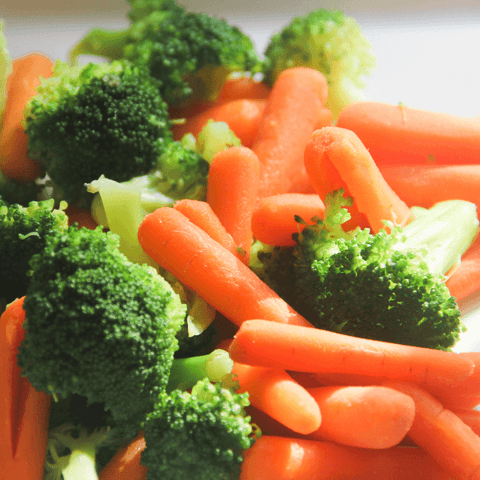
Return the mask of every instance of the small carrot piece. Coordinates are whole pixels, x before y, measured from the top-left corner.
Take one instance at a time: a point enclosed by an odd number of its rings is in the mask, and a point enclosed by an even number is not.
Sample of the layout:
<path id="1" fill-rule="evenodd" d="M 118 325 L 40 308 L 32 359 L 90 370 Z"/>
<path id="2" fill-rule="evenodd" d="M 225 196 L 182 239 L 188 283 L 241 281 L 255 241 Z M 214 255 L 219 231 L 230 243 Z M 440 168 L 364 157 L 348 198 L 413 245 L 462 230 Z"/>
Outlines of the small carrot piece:
<path id="1" fill-rule="evenodd" d="M 304 160 L 306 169 L 320 197 L 324 201 L 327 194 L 343 187 L 347 196 L 353 197 L 354 205 L 348 209 L 352 216 L 352 225 L 364 227 L 364 217 L 375 234 L 385 226 L 383 221 L 387 220 L 399 225 L 407 223 L 410 218 L 410 209 L 398 196 L 386 182 L 368 151 L 356 134 L 351 131 L 337 127 L 325 127 L 313 133 L 306 147 Z"/>
<path id="2" fill-rule="evenodd" d="M 262 435 L 250 449 L 246 451 L 239 480 L 403 480 L 451 480 L 451 476 L 446 472 L 424 451 L 415 447 L 394 447 L 387 449 L 362 449 L 321 441 Z"/>
<path id="3" fill-rule="evenodd" d="M 190 133 L 197 137 L 203 128 L 210 120 L 227 123 L 229 127 L 240 140 L 242 145 L 248 147 L 252 146 L 255 135 L 260 121 L 265 110 L 266 100 L 260 99 L 239 99 L 213 105 L 195 116 L 187 118 L 185 122 L 173 125 L 172 130 L 175 140 L 179 140 L 185 135 Z"/>
<path id="4" fill-rule="evenodd" d="M 355 132 L 370 152 L 377 165 L 410 165 L 415 164 L 419 165 L 432 164 L 440 165 L 455 164 L 478 164 L 480 149 L 480 122 L 476 119 L 429 111 L 410 108 L 403 105 L 393 105 L 380 102 L 365 101 L 353 103 L 344 108 L 337 120 L 337 126 L 351 130 Z"/>
<path id="5" fill-rule="evenodd" d="M 177 277 L 179 281 L 195 291 L 209 304 L 237 325 L 250 318 L 261 317 L 278 322 L 287 322 L 307 326 L 312 325 L 292 308 L 262 281 L 240 260 L 190 221 L 181 213 L 172 208 L 163 207 L 146 216 L 138 229 L 138 237 L 141 245 L 147 254 L 156 262 Z"/>
<path id="6" fill-rule="evenodd" d="M 0 133 L 0 167 L 4 174 L 10 178 L 26 183 L 33 181 L 41 175 L 41 166 L 27 156 L 28 139 L 23 126 L 23 113 L 27 103 L 36 93 L 36 88 L 40 83 L 41 78 L 47 78 L 53 74 L 53 61 L 45 55 L 38 53 L 32 53 L 12 60 L 12 71 L 7 80 L 7 98 Z"/>
<path id="7" fill-rule="evenodd" d="M 16 361 L 19 346 L 23 340 L 25 333 L 23 326 L 25 315 L 23 308 L 24 296 L 9 304 L 0 318 L 0 409 L 1 413 L 0 418 L 0 479 L 42 480 L 43 476 L 48 434 L 48 428 L 51 397 L 45 393 L 36 391 L 25 377 L 21 377 L 21 370 Z"/>
<path id="8" fill-rule="evenodd" d="M 415 418 L 408 435 L 417 445 L 426 451 L 442 466 L 456 478 L 461 479 L 469 479 L 480 478 L 480 437 L 453 412 L 444 408 L 442 404 L 429 394 L 418 386 L 406 383 L 398 383 L 392 382 L 385 385 L 411 396 L 415 403 Z"/>
<path id="9" fill-rule="evenodd" d="M 69 205 L 65 211 L 68 218 L 69 225 L 77 223 L 79 228 L 84 227 L 93 230 L 98 227 L 98 223 L 93 218 L 89 209 L 83 209 L 73 205 Z"/>
<path id="10" fill-rule="evenodd" d="M 240 385 L 239 392 L 248 392 L 251 405 L 264 412 L 293 431 L 302 434 L 309 434 L 319 429 L 321 422 L 321 412 L 318 404 L 309 392 L 295 381 L 288 373 L 281 369 L 250 366 L 235 362 L 232 371 Z"/>
<path id="11" fill-rule="evenodd" d="M 466 424 L 473 430 L 475 434 L 480 436 L 480 411 L 478 410 L 465 408 L 465 409 L 454 410 L 454 413 Z"/>
<path id="12" fill-rule="evenodd" d="M 463 355 L 450 352 L 365 339 L 323 330 L 256 319 L 252 319 L 243 322 L 235 335 L 229 350 L 231 358 L 237 362 L 252 365 L 284 369 L 288 371 L 310 372 L 323 374 L 336 372 L 350 374 L 377 376 L 393 380 L 406 381 L 428 386 L 454 387 L 468 382 L 475 369 L 474 360 Z"/>
<path id="13" fill-rule="evenodd" d="M 407 434 L 413 422 L 415 411 L 415 405 L 412 399 L 407 395 L 384 386 L 332 386 L 306 389 L 319 405 L 322 416 L 322 422 L 318 430 L 312 433 L 309 438 L 335 442 L 345 445 L 363 448 L 389 448 L 398 444 Z"/>
<path id="14" fill-rule="evenodd" d="M 243 254 L 244 261 L 248 266 L 253 238 L 251 223 L 251 218 L 258 196 L 260 164 L 257 156 L 252 150 L 246 147 L 231 147 L 217 153 L 210 164 L 207 187 L 207 201 Z"/>
<path id="15" fill-rule="evenodd" d="M 327 83 L 324 76 L 318 71 L 303 67 L 284 70 L 276 81 L 268 98 L 263 117 L 260 122 L 252 148 L 259 157 L 261 163 L 260 198 L 281 193 L 287 193 L 290 189 L 295 177 L 303 167 L 303 151 L 311 135 L 326 118 L 323 112 L 327 95 Z"/>
<path id="16" fill-rule="evenodd" d="M 257 204 L 252 215 L 251 226 L 254 237 L 258 240 L 266 244 L 276 246 L 292 246 L 296 243 L 291 236 L 304 228 L 304 226 L 296 222 L 295 216 L 299 216 L 308 223 L 314 217 L 318 217 L 323 218 L 325 207 L 320 197 L 316 194 L 287 193 L 262 198 Z"/>
<path id="17" fill-rule="evenodd" d="M 231 77 L 226 80 L 217 99 L 217 103 L 221 103 L 233 100 L 248 98 L 249 99 L 267 99 L 270 93 L 271 89 L 266 83 L 247 76 L 240 76 L 236 77 Z"/>
<path id="18" fill-rule="evenodd" d="M 99 475 L 99 480 L 146 480 L 148 468 L 140 463 L 142 453 L 146 447 L 146 445 L 143 432 L 140 432 L 129 444 L 117 451 L 117 453 L 111 458 L 109 462 L 101 471 Z"/>

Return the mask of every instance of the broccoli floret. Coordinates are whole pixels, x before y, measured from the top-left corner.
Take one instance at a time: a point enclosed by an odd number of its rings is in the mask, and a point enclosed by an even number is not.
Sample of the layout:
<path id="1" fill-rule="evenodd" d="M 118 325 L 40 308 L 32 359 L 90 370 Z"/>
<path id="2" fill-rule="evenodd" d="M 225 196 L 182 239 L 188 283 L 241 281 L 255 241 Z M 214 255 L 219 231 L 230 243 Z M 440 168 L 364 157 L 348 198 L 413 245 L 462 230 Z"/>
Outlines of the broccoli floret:
<path id="1" fill-rule="evenodd" d="M 29 264 L 30 260 L 33 255 L 42 251 L 46 243 L 46 238 L 51 231 L 65 231 L 68 227 L 68 218 L 62 209 L 55 209 L 53 200 L 34 202 L 25 207 L 18 204 L 7 204 L 0 196 L 0 266 L 1 264 L 0 281 L 1 286 L 0 298 L 5 305 L 25 295 L 31 279 L 31 268 Z"/>
<path id="2" fill-rule="evenodd" d="M 30 182 L 26 183 L 11 178 L 6 175 L 0 170 L 0 197 L 6 202 L 10 204 L 15 203 L 24 206 L 28 206 L 29 203 L 40 199 L 40 194 L 42 190 L 41 186 L 35 182 Z"/>
<path id="3" fill-rule="evenodd" d="M 223 387 L 221 383 L 212 383 L 207 380 L 201 380 L 193 388 L 191 394 L 177 390 L 161 396 L 154 411 L 149 415 L 145 423 L 145 436 L 146 448 L 142 454 L 141 462 L 148 467 L 148 480 L 212 480 L 227 480 L 238 479 L 243 458 L 243 452 L 254 443 L 253 428 L 244 408 L 249 405 L 248 394 L 236 394 L 232 389 Z"/>
<path id="4" fill-rule="evenodd" d="M 134 434 L 153 407 L 157 397 L 166 388 L 174 354 L 178 346 L 175 336 L 183 323 L 186 312 L 183 304 L 168 283 L 151 267 L 130 262 L 118 249 L 118 236 L 102 229 L 91 230 L 84 228 L 71 227 L 65 232 L 50 235 L 42 252 L 31 258 L 33 273 L 24 304 L 26 315 L 25 325 L 26 333 L 19 350 L 18 363 L 23 373 L 37 389 L 61 398 L 74 394 L 86 397 L 90 403 L 104 403 L 119 428 Z"/>
<path id="5" fill-rule="evenodd" d="M 372 46 L 363 33 L 358 23 L 353 18 L 346 16 L 342 11 L 319 9 L 311 12 L 304 16 L 294 18 L 282 31 L 272 36 L 265 50 L 264 73 L 265 82 L 272 85 L 283 70 L 292 67 L 303 66 L 316 69 L 326 76 L 329 87 L 327 105 L 336 118 L 343 107 L 352 102 L 363 98 L 362 91 L 365 87 L 364 77 L 369 75 L 376 65 L 376 59 L 372 52 Z"/>
<path id="6" fill-rule="evenodd" d="M 87 54 L 100 55 L 108 59 L 124 58 L 138 64 L 147 66 L 151 74 L 161 82 L 160 92 L 170 106 L 183 106 L 199 100 L 215 100 L 225 80 L 230 73 L 241 71 L 255 71 L 259 69 L 260 62 L 251 39 L 236 27 L 231 25 L 224 20 L 204 13 L 188 12 L 182 7 L 174 2 L 149 1 L 143 0 L 139 2 L 133 2 L 129 16 L 133 23 L 125 30 L 120 32 L 96 29 L 88 33 L 72 51 L 71 58 L 73 62 L 78 55 Z"/>
<path id="7" fill-rule="evenodd" d="M 104 175 L 117 181 L 125 181 L 148 172 L 154 167 L 164 149 L 165 143 L 171 140 L 170 123 L 166 104 L 158 93 L 158 82 L 151 78 L 145 69 L 119 61 L 108 64 L 88 64 L 83 66 L 71 67 L 60 61 L 55 64 L 53 77 L 43 80 L 38 89 L 38 94 L 28 103 L 25 113 L 25 127 L 28 138 L 29 156 L 43 165 L 55 187 L 53 197 L 63 199 L 72 204 L 80 201 L 89 202 L 91 198 L 84 185 Z"/>

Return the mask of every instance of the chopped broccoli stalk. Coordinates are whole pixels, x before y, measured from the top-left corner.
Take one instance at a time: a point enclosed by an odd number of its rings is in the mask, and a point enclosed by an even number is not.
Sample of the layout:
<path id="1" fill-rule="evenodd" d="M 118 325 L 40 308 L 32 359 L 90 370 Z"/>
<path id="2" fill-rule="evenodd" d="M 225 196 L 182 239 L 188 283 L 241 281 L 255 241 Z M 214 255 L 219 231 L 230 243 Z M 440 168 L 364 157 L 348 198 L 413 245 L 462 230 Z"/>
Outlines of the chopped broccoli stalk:
<path id="1" fill-rule="evenodd" d="M 290 67 L 303 66 L 316 69 L 326 76 L 329 87 L 327 104 L 336 118 L 343 107 L 354 101 L 363 99 L 362 91 L 365 87 L 365 76 L 369 76 L 376 64 L 376 59 L 372 52 L 372 46 L 363 33 L 357 22 L 340 11 L 319 9 L 311 12 L 304 16 L 294 18 L 291 23 L 284 27 L 282 31 L 273 35 L 265 50 L 264 73 L 265 82 L 272 85 L 281 72 Z"/>
<path id="2" fill-rule="evenodd" d="M 102 175 L 120 182 L 145 174 L 155 166 L 167 143 L 171 141 L 170 122 L 166 105 L 158 91 L 158 83 L 148 75 L 145 69 L 118 61 L 107 64 L 93 64 L 71 67 L 60 61 L 56 61 L 53 77 L 43 80 L 37 93 L 27 105 L 25 113 L 25 126 L 30 157 L 42 164 L 55 187 L 53 196 L 73 204 L 81 200 L 88 203 L 93 197 L 86 192 L 85 184 L 98 178 Z"/>
<path id="3" fill-rule="evenodd" d="M 131 23 L 126 30 L 119 32 L 96 29 L 88 33 L 72 51 L 71 62 L 80 54 L 98 55 L 111 59 L 123 58 L 148 67 L 151 75 L 160 81 L 160 92 L 169 105 L 182 106 L 201 100 L 215 100 L 226 78 L 233 72 L 258 70 L 260 62 L 251 39 L 237 28 L 229 24 L 224 20 L 204 13 L 188 12 L 174 1 L 145 0 L 140 2 L 133 2 L 129 15 Z"/>
<path id="4" fill-rule="evenodd" d="M 211 163 L 215 155 L 219 152 L 233 146 L 241 146 L 241 141 L 240 140 L 225 122 L 216 122 L 210 119 L 200 132 L 196 141 L 196 149 L 209 164 Z M 188 137 L 184 141 L 188 142 Z"/>
<path id="5" fill-rule="evenodd" d="M 52 230 L 65 231 L 68 227 L 68 219 L 63 210 L 64 206 L 59 209 L 54 209 L 54 200 L 32 202 L 26 207 L 16 204 L 8 204 L 0 198 L 0 265 L 2 266 L 0 274 L 0 282 L 2 286 L 0 296 L 6 304 L 25 295 L 31 279 L 31 269 L 29 262 L 33 255 L 42 251 L 46 243 L 46 238 Z"/>
<path id="6" fill-rule="evenodd" d="M 228 388 L 224 388 L 220 383 L 213 384 L 206 379 L 198 382 L 193 388 L 191 393 L 174 390 L 170 395 L 164 394 L 160 397 L 155 409 L 148 417 L 145 423 L 145 436 L 146 448 L 142 454 L 141 463 L 147 466 L 149 480 L 191 480 L 238 479 L 244 451 L 254 443 L 253 429 L 249 418 L 245 413 L 245 408 L 249 405 L 248 394 L 239 394 Z"/>
<path id="7" fill-rule="evenodd" d="M 93 231 L 85 228 L 70 227 L 67 231 L 48 236 L 45 248 L 31 259 L 33 273 L 24 304 L 26 334 L 19 350 L 18 363 L 23 373 L 35 388 L 61 399 L 74 394 L 86 397 L 90 403 L 104 403 L 117 425 L 130 433 L 135 433 L 153 407 L 159 394 L 166 389 L 170 370 L 178 343 L 175 337 L 185 319 L 186 309 L 170 285 L 150 266 L 132 263 L 120 252 L 118 236 L 99 227 Z"/>

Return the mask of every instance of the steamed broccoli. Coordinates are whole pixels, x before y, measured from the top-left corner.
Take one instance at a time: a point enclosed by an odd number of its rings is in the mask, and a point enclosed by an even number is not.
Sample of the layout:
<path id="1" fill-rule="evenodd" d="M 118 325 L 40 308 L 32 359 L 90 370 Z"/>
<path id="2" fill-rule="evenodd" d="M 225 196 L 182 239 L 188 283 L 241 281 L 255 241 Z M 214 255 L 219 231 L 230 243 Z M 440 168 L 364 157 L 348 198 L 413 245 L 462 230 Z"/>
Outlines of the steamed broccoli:
<path id="1" fill-rule="evenodd" d="M 204 13 L 188 12 L 173 1 L 144 1 L 133 2 L 129 17 L 133 23 L 124 31 L 109 31 L 101 29 L 95 29 L 87 34 L 71 52 L 71 60 L 82 54 L 99 55 L 111 60 L 123 58 L 148 68 L 152 76 L 160 81 L 160 92 L 170 106 L 184 106 L 192 102 L 202 100 L 214 100 L 228 75 L 233 72 L 242 71 L 254 71 L 259 68 L 260 62 L 251 39 L 237 28 L 229 24 L 224 20 Z"/>
<path id="2" fill-rule="evenodd" d="M 370 75 L 376 64 L 376 60 L 372 52 L 372 46 L 363 33 L 357 22 L 340 11 L 319 9 L 311 12 L 304 16 L 294 18 L 282 31 L 272 36 L 265 50 L 264 73 L 264 79 L 266 83 L 272 85 L 280 73 L 285 69 L 298 66 L 303 66 L 317 69 L 326 77 L 329 87 L 327 104 L 336 119 L 341 109 L 353 101 L 362 99 L 362 91 L 365 87 L 364 77 Z"/>
<path id="3" fill-rule="evenodd" d="M 166 104 L 158 92 L 158 82 L 151 78 L 145 69 L 120 61 L 109 64 L 89 64 L 82 66 L 70 67 L 58 60 L 52 77 L 44 80 L 38 88 L 38 94 L 28 103 L 25 113 L 25 128 L 28 138 L 29 156 L 43 165 L 54 186 L 53 197 L 72 203 L 91 200 L 84 185 L 103 174 L 117 181 L 126 181 L 135 176 L 145 174 L 153 168 L 167 143 L 171 140 L 170 123 Z"/>
<path id="4" fill-rule="evenodd" d="M 219 383 L 214 384 L 206 380 L 200 380 L 189 393 L 176 390 L 168 394 L 161 395 L 155 409 L 148 417 L 145 423 L 145 436 L 146 448 L 142 454 L 141 462 L 148 467 L 148 480 L 235 480 L 239 478 L 244 449 L 248 449 L 254 442 L 253 428 L 244 408 L 249 405 L 248 394 L 239 394 Z"/>
<path id="5" fill-rule="evenodd" d="M 0 263 L 1 267 L 0 278 L 1 289 L 0 296 L 0 303 L 8 304 L 16 298 L 20 298 L 26 294 L 27 288 L 31 280 L 31 268 L 28 263 L 33 255 L 42 251 L 45 246 L 47 235 L 53 230 L 64 231 L 68 228 L 68 219 L 62 209 L 55 209 L 53 200 L 34 202 L 25 207 L 18 204 L 8 204 L 0 196 Z"/>
<path id="6" fill-rule="evenodd" d="M 297 244 L 291 248 L 270 248 L 262 255 L 261 250 L 257 256 L 261 263 L 254 268 L 272 287 L 317 327 L 360 337 L 397 343 L 447 350 L 455 344 L 463 328 L 458 307 L 445 284 L 445 274 L 456 262 L 472 241 L 478 230 L 475 205 L 461 201 L 442 202 L 428 210 L 415 210 L 417 217 L 403 228 L 389 226 L 393 231 L 382 230 L 373 236 L 368 229 L 345 232 L 341 226 L 351 217 L 344 207 L 351 204 L 351 199 L 344 199 L 341 190 L 327 196 L 325 217 L 305 226 L 295 237 Z"/>

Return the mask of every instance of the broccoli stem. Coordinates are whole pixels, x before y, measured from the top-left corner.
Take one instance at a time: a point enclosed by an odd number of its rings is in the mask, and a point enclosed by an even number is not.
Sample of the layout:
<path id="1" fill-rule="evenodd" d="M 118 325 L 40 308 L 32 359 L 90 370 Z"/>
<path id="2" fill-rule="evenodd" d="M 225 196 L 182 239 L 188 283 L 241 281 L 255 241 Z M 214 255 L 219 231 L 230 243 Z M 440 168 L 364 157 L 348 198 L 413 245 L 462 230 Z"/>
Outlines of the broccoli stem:
<path id="1" fill-rule="evenodd" d="M 197 382 L 206 378 L 213 382 L 219 382 L 232 372 L 233 362 L 230 358 L 229 354 L 225 350 L 217 349 L 210 353 L 210 354 L 174 360 L 170 373 L 167 391 L 180 390 L 187 390 L 193 387 Z"/>

